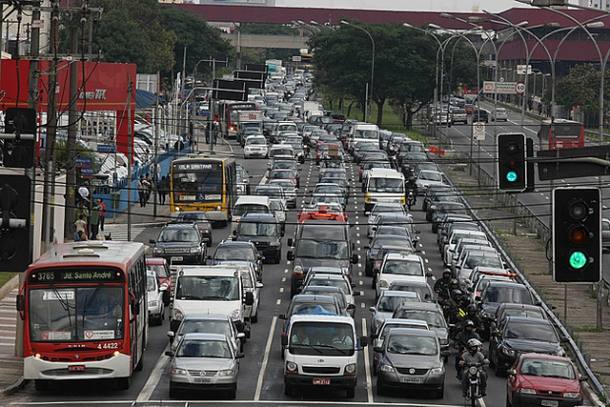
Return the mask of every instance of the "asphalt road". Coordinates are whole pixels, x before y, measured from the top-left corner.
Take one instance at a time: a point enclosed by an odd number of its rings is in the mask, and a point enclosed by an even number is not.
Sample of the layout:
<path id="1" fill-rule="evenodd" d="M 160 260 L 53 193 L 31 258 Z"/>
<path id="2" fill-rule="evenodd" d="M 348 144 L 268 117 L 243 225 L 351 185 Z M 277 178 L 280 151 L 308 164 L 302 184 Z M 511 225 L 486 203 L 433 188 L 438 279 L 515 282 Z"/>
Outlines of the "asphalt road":
<path id="1" fill-rule="evenodd" d="M 586 186 L 591 187 L 600 186 L 603 198 L 602 207 L 605 218 L 610 217 L 610 189 L 608 185 L 610 181 L 609 176 L 595 177 L 569 178 L 550 181 L 540 181 L 536 171 L 536 190 L 531 192 L 518 193 L 518 201 L 529 209 L 542 223 L 548 227 L 551 221 L 551 211 L 552 187 Z M 539 144 L 537 134 L 540 126 L 540 122 L 526 116 L 521 127 L 521 114 L 508 110 L 509 118 L 507 122 L 489 122 L 486 128 L 486 137 L 479 147 L 474 141 L 473 154 L 474 160 L 481 163 L 481 167 L 496 180 L 497 154 L 495 144 L 495 135 L 502 133 L 523 133 L 534 140 L 535 150 L 548 148 Z M 441 128 L 444 135 L 448 134 L 450 142 L 456 150 L 462 153 L 467 157 L 470 152 L 470 143 L 471 125 L 456 125 L 449 128 Z M 603 277 L 606 282 L 610 282 L 610 268 L 602 267 Z M 603 256 L 604 263 L 610 264 L 610 253 Z M 489 110 L 493 110 L 493 105 L 486 102 L 481 105 Z M 588 141 L 586 145 L 595 145 Z"/>
<path id="2" fill-rule="evenodd" d="M 400 392 L 381 397 L 376 394 L 376 386 L 368 362 L 372 360 L 372 347 L 360 353 L 357 390 L 354 400 L 342 400 L 343 394 L 329 393 L 323 389 L 306 393 L 296 400 L 285 397 L 283 389 L 283 366 L 280 356 L 280 324 L 276 317 L 286 311 L 290 301 L 289 288 L 291 265 L 286 260 L 287 249 L 284 238 L 283 261 L 277 265 L 265 265 L 258 323 L 253 325 L 251 338 L 245 345 L 245 357 L 241 362 L 237 396 L 237 401 L 223 401 L 223 395 L 206 392 L 198 394 L 184 394 L 184 401 L 169 399 L 167 358 L 163 353 L 167 344 L 168 320 L 161 326 L 150 328 L 149 341 L 145 356 L 145 370 L 136 373 L 130 389 L 123 391 L 114 390 L 109 384 L 96 382 L 88 383 L 69 383 L 55 387 L 53 391 L 46 393 L 37 393 L 31 383 L 5 400 L 0 400 L 1 405 L 52 405 L 89 406 L 98 404 L 122 406 L 184 405 L 188 400 L 188 406 L 229 404 L 237 406 L 249 406 L 253 404 L 264 406 L 281 405 L 320 405 L 329 406 L 387 404 L 410 406 L 462 406 L 461 388 L 455 377 L 452 357 L 447 365 L 445 396 L 441 399 L 430 399 L 426 393 Z M 364 263 L 365 247 L 368 243 L 366 232 L 367 219 L 363 214 L 363 203 L 357 179 L 357 168 L 351 163 L 348 172 L 352 187 L 348 211 L 351 228 L 351 236 Z M 429 284 L 441 275 L 443 267 L 436 243 L 436 236 L 425 222 L 424 213 L 418 210 L 413 212 L 420 231 L 420 249 L 429 271 L 434 275 Z M 354 270 L 355 281 L 363 295 L 356 298 L 358 306 L 355 317 L 360 331 L 367 336 L 370 317 L 368 308 L 374 304 L 374 294 L 369 276 L 365 278 L 362 264 L 357 264 Z M 308 161 L 301 169 L 301 191 L 297 209 L 289 212 L 286 236 L 293 236 L 297 212 L 302 207 L 303 191 L 316 184 L 318 177 L 318 168 Z M 488 396 L 485 401 L 486 406 L 502 406 L 505 399 L 505 379 L 494 377 L 492 372 L 489 378 Z M 258 184 L 266 169 L 266 160 L 242 160 L 252 177 L 251 184 Z M 139 235 L 138 240 L 146 242 L 157 235 L 159 228 L 149 228 Z M 213 238 L 216 243 L 229 236 L 229 227 L 222 229 L 215 229 Z M 240 150 L 236 146 L 235 150 L 238 155 Z M 460 128 L 454 128 L 454 132 L 459 132 Z"/>

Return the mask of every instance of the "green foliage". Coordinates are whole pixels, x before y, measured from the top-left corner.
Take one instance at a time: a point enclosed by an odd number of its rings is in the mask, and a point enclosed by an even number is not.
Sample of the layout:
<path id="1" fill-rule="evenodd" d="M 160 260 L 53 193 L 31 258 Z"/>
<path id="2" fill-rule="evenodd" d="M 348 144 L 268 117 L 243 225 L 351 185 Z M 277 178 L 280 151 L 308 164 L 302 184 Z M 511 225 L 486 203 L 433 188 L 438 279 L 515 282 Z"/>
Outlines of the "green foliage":
<path id="1" fill-rule="evenodd" d="M 599 95 L 600 81 L 601 77 L 599 68 L 590 64 L 575 65 L 567 75 L 558 80 L 556 86 L 556 103 L 565 106 L 569 109 L 575 106 L 581 106 L 586 113 L 597 113 L 599 109 Z M 546 100 L 551 100 L 551 91 L 549 86 L 548 93 L 544 96 Z M 605 92 L 610 91 L 608 81 L 610 78 L 607 74 Z"/>

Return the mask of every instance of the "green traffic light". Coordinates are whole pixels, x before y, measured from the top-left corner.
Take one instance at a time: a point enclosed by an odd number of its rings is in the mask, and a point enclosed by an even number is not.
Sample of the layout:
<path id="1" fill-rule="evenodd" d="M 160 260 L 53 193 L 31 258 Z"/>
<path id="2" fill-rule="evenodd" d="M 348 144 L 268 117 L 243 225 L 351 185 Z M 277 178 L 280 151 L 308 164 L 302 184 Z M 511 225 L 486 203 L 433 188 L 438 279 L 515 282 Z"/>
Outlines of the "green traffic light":
<path id="1" fill-rule="evenodd" d="M 585 254 L 583 252 L 579 251 L 575 251 L 570 255 L 569 260 L 570 267 L 574 268 L 572 269 L 578 270 L 582 269 L 587 263 L 587 258 Z"/>
<path id="2" fill-rule="evenodd" d="M 507 181 L 511 183 L 516 181 L 518 177 L 517 173 L 514 171 L 509 171 L 508 173 L 507 171 L 506 177 Z"/>

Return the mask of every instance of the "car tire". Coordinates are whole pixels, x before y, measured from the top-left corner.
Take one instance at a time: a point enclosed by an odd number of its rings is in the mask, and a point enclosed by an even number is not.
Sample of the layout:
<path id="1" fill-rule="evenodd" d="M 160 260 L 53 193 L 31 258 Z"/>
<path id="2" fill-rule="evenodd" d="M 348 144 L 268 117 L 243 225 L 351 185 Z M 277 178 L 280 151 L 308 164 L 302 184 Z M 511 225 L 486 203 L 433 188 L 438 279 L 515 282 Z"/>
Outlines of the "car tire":
<path id="1" fill-rule="evenodd" d="M 444 398 L 444 382 L 442 386 L 434 392 L 433 397 L 437 399 L 441 399 Z"/>
<path id="2" fill-rule="evenodd" d="M 35 380 L 34 383 L 35 389 L 40 392 L 47 391 L 50 389 L 50 382 L 47 380 Z"/>
<path id="3" fill-rule="evenodd" d="M 227 393 L 227 398 L 231 400 L 237 399 L 236 398 L 237 387 L 235 384 Z"/>
<path id="4" fill-rule="evenodd" d="M 126 378 L 121 378 L 117 379 L 116 384 L 117 389 L 120 390 L 128 390 L 131 384 L 131 377 L 124 377 Z"/>
<path id="5" fill-rule="evenodd" d="M 346 389 L 346 398 L 351 399 L 353 399 L 355 396 L 355 387 L 349 387 L 347 388 Z"/>
<path id="6" fill-rule="evenodd" d="M 376 387 L 376 391 L 377 395 L 382 396 L 386 393 L 383 381 L 380 376 L 377 379 Z"/>
<path id="7" fill-rule="evenodd" d="M 293 386 L 289 384 L 285 383 L 284 386 L 284 392 L 285 396 L 291 397 L 295 397 L 296 393 L 296 392 Z"/>
<path id="8" fill-rule="evenodd" d="M 281 253 L 281 252 L 280 250 L 276 256 L 275 256 L 274 260 L 274 264 L 280 264 L 282 256 Z"/>
<path id="9" fill-rule="evenodd" d="M 170 399 L 171 398 L 178 398 L 178 392 L 172 385 L 170 381 L 169 392 Z"/>
<path id="10" fill-rule="evenodd" d="M 256 314 L 250 317 L 251 324 L 252 323 L 257 323 L 258 321 L 258 317 L 257 312 Z"/>
<path id="11" fill-rule="evenodd" d="M 506 407 L 512 407 L 512 404 L 509 399 L 508 394 L 506 396 L 506 401 L 505 403 Z"/>

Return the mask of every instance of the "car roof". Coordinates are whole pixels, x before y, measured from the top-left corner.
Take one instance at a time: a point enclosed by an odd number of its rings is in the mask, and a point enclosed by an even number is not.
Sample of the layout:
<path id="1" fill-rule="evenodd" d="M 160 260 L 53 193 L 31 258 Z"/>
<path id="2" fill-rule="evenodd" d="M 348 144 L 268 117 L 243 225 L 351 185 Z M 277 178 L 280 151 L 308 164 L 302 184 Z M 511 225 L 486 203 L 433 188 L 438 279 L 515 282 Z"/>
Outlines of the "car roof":
<path id="1" fill-rule="evenodd" d="M 276 223 L 276 220 L 274 215 L 270 213 L 247 213 L 241 217 L 240 222 L 246 222 L 250 220 L 255 221 L 268 221 L 271 223 Z"/>
<path id="2" fill-rule="evenodd" d="M 522 288 L 527 290 L 526 286 L 518 282 L 512 281 L 491 281 L 486 289 L 490 287 L 496 286 L 501 287 L 522 287 Z"/>
<path id="3" fill-rule="evenodd" d="M 222 314 L 218 314 L 190 313 L 190 312 L 185 314 L 183 320 L 181 321 L 192 320 L 213 320 L 218 321 L 220 320 L 225 321 L 229 321 L 229 316 Z"/>
<path id="4" fill-rule="evenodd" d="M 237 200 L 235 204 L 235 205 L 244 204 L 257 204 L 268 205 L 269 201 L 269 197 L 265 196 L 253 195 L 241 195 Z"/>
<path id="5" fill-rule="evenodd" d="M 167 260 L 165 258 L 155 257 L 146 257 L 146 265 L 163 265 L 167 264 Z"/>
<path id="6" fill-rule="evenodd" d="M 342 274 L 334 273 L 330 273 L 316 272 L 312 277 L 311 279 L 315 278 L 319 279 L 336 280 L 340 280 L 345 281 L 345 276 Z"/>
<path id="7" fill-rule="evenodd" d="M 227 240 L 223 240 L 218 244 L 217 248 L 221 246 L 228 246 L 247 247 L 249 248 L 254 247 L 254 243 L 247 241 L 239 241 Z"/>
<path id="8" fill-rule="evenodd" d="M 385 318 L 385 319 L 381 325 L 392 324 L 417 325 L 424 326 L 428 329 L 428 324 L 426 321 L 415 319 L 390 318 Z"/>
<path id="9" fill-rule="evenodd" d="M 296 323 L 305 321 L 318 322 L 337 322 L 346 323 L 354 327 L 355 323 L 352 317 L 348 316 L 332 315 L 314 315 L 299 314 L 291 316 L 291 325 L 294 325 Z"/>
<path id="10" fill-rule="evenodd" d="M 411 302 L 413 303 L 403 304 L 397 309 L 404 309 L 423 310 L 438 311 L 442 313 L 442 309 L 441 309 L 439 304 L 432 302 Z"/>
<path id="11" fill-rule="evenodd" d="M 226 342 L 227 339 L 225 335 L 221 334 L 211 333 L 186 333 L 183 337 L 183 341 L 190 339 L 199 340 L 213 340 Z"/>
<path id="12" fill-rule="evenodd" d="M 403 179 L 404 175 L 401 173 L 393 169 L 381 168 L 374 168 L 372 169 L 371 169 L 369 174 L 369 178 L 384 178 L 399 179 Z"/>
<path id="13" fill-rule="evenodd" d="M 237 268 L 229 265 L 218 265 L 210 266 L 207 265 L 203 266 L 179 266 L 178 276 L 184 275 L 188 276 L 192 275 L 197 276 L 202 275 L 219 276 L 232 276 L 237 277 Z"/>
<path id="14" fill-rule="evenodd" d="M 533 310 L 538 310 L 542 312 L 544 315 L 544 309 L 541 307 L 537 305 L 530 304 L 510 303 L 501 303 L 498 309 L 498 312 L 502 310 L 511 309 Z"/>
<path id="15" fill-rule="evenodd" d="M 343 271 L 341 267 L 337 267 L 319 266 L 314 266 L 309 269 L 310 272 L 319 273 L 343 273 Z"/>
<path id="16" fill-rule="evenodd" d="M 408 297 L 412 298 L 413 297 L 417 297 L 417 293 L 410 291 L 387 290 L 386 290 L 381 291 L 381 296 L 398 297 Z"/>
<path id="17" fill-rule="evenodd" d="M 543 325 L 552 326 L 552 324 L 549 320 L 545 319 L 525 317 L 521 316 L 506 316 L 505 320 L 505 324 L 514 323 L 528 324 L 535 325 Z"/>
<path id="18" fill-rule="evenodd" d="M 299 294 L 292 297 L 291 303 L 300 302 L 325 303 L 335 303 L 334 297 L 328 295 L 306 294 Z"/>
<path id="19" fill-rule="evenodd" d="M 437 336 L 435 332 L 430 330 L 424 330 L 416 328 L 393 328 L 389 330 L 389 335 L 401 335 L 418 336 L 436 338 Z"/>
<path id="20" fill-rule="evenodd" d="M 415 261 L 419 262 L 423 260 L 422 259 L 419 255 L 414 254 L 394 253 L 389 253 L 385 255 L 385 259 L 388 260 L 396 260 Z"/>
<path id="21" fill-rule="evenodd" d="M 168 223 L 162 227 L 164 228 L 162 229 L 184 229 L 188 228 L 192 229 L 196 229 L 196 227 L 193 222 L 188 222 L 184 223 L 180 222 L 181 223 Z"/>

